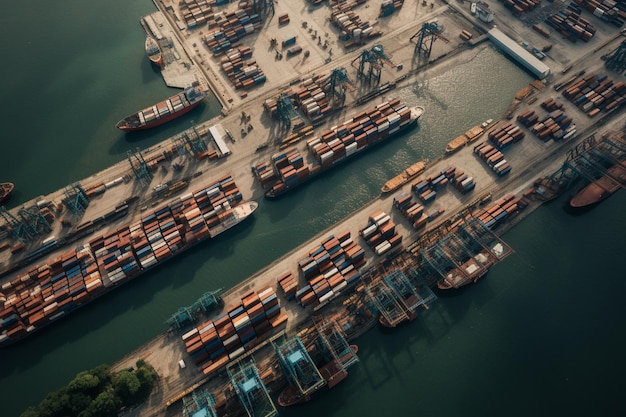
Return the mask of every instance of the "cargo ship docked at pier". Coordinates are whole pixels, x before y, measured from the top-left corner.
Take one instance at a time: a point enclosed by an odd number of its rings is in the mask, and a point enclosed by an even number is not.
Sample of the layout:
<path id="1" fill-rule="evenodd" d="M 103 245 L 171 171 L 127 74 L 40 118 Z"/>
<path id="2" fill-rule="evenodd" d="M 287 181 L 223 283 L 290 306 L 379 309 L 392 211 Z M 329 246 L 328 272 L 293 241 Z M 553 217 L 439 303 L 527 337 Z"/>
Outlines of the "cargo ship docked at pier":
<path id="1" fill-rule="evenodd" d="M 147 56 L 152 63 L 160 69 L 162 69 L 164 64 L 162 52 L 158 43 L 156 39 L 151 36 L 147 35 L 145 42 L 145 51 Z"/>
<path id="2" fill-rule="evenodd" d="M 10 182 L 2 182 L 4 183 L 0 183 L 0 204 L 1 204 L 6 200 L 8 199 L 14 188 L 14 184 Z"/>
<path id="3" fill-rule="evenodd" d="M 626 167 L 623 163 L 619 163 L 608 169 L 608 174 L 590 183 L 574 196 L 570 201 L 570 206 L 574 208 L 581 208 L 591 206 L 604 200 L 626 185 Z"/>
<path id="4" fill-rule="evenodd" d="M 427 165 L 428 161 L 426 160 L 422 160 L 413 164 L 407 168 L 400 174 L 385 183 L 381 189 L 381 192 L 384 194 L 395 190 L 422 173 L 425 169 Z"/>
<path id="5" fill-rule="evenodd" d="M 473 142 L 479 139 L 488 127 L 493 123 L 493 119 L 489 119 L 481 124 L 473 127 L 463 134 L 457 137 L 448 143 L 445 150 L 445 154 L 449 155 L 457 151 L 461 148 L 468 144 Z"/>
<path id="6" fill-rule="evenodd" d="M 251 216 L 258 206 L 255 201 L 244 202 L 241 193 L 231 176 L 226 176 L 197 190 L 172 200 L 169 204 L 143 215 L 139 220 L 93 238 L 80 246 L 31 267 L 3 285 L 0 292 L 0 346 L 12 344 L 43 328 L 82 306 L 200 242 L 217 236 Z"/>
<path id="7" fill-rule="evenodd" d="M 204 100 L 208 93 L 208 89 L 201 87 L 197 82 L 193 85 L 174 95 L 165 100 L 130 115 L 119 121 L 115 126 L 120 129 L 127 132 L 147 129 L 161 125 L 185 114 L 195 108 Z"/>
<path id="8" fill-rule="evenodd" d="M 418 120 L 424 112 L 424 107 L 409 107 L 401 103 L 399 99 L 392 99 L 355 115 L 347 121 L 324 132 L 320 136 L 307 141 L 307 148 L 316 161 L 310 165 L 305 163 L 304 158 L 296 149 L 289 150 L 273 155 L 270 162 L 261 164 L 253 167 L 253 171 L 257 179 L 266 190 L 265 196 L 269 198 L 275 198 L 299 186 L 323 172 L 349 159 L 365 150 L 396 136 L 410 128 L 416 126 Z"/>
<path id="9" fill-rule="evenodd" d="M 437 282 L 437 287 L 441 290 L 457 289 L 469 284 L 477 282 L 481 278 L 487 273 L 494 262 L 493 258 L 486 251 L 485 253 L 481 252 L 472 257 L 459 267 L 448 272 L 446 276 Z"/>

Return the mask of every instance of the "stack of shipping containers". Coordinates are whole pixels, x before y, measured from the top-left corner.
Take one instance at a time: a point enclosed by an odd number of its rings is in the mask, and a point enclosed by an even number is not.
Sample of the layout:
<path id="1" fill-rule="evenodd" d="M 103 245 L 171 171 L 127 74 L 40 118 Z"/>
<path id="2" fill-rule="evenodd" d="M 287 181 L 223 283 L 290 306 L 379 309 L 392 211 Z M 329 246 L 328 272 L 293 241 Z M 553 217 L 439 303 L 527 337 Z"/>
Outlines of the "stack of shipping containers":
<path id="1" fill-rule="evenodd" d="M 336 236 L 332 235 L 322 241 L 320 245 L 310 250 L 309 255 L 298 262 L 299 269 L 308 283 L 297 291 L 296 298 L 302 306 L 317 305 L 331 299 L 344 288 L 356 282 L 360 276 L 359 268 L 366 264 L 364 251 L 350 236 L 350 232 L 345 232 Z"/>
<path id="2" fill-rule="evenodd" d="M 182 336 L 182 340 L 193 362 L 208 375 L 220 368 L 231 360 L 238 357 L 270 336 L 273 330 L 285 324 L 288 316 L 281 311 L 277 296 L 273 288 L 269 287 L 256 293 L 252 292 L 242 297 L 241 302 L 211 320 L 205 322 L 187 332 Z"/>

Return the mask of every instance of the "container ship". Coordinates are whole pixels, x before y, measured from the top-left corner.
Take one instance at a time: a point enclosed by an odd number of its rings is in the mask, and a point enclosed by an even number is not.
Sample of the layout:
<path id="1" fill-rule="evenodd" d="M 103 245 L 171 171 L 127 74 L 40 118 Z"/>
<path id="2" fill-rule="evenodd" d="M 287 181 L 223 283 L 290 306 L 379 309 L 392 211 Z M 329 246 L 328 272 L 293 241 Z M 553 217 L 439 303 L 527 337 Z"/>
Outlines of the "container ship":
<path id="1" fill-rule="evenodd" d="M 582 208 L 601 202 L 613 194 L 623 186 L 626 185 L 626 167 L 623 163 L 619 163 L 608 169 L 608 173 L 585 187 L 570 200 L 570 206 L 574 208 Z"/>
<path id="2" fill-rule="evenodd" d="M 305 164 L 304 157 L 295 149 L 289 150 L 273 155 L 270 162 L 261 164 L 253 167 L 254 174 L 262 186 L 267 188 L 265 196 L 269 198 L 275 198 L 297 187 L 330 168 L 339 164 L 375 145 L 382 143 L 416 125 L 418 120 L 424 112 L 424 107 L 409 107 L 402 103 L 396 98 L 382 103 L 365 111 L 358 113 L 348 120 L 324 132 L 320 136 L 307 141 L 307 147 L 315 162 L 311 164 Z"/>
<path id="3" fill-rule="evenodd" d="M 10 182 L 2 182 L 4 183 L 0 183 L 0 204 L 1 204 L 8 199 L 14 188 L 14 184 Z"/>
<path id="4" fill-rule="evenodd" d="M 208 90 L 202 87 L 195 82 L 194 85 L 186 88 L 181 92 L 174 95 L 165 100 L 130 115 L 119 121 L 116 125 L 117 128 L 127 132 L 147 129 L 158 126 L 183 115 L 190 111 L 199 105 L 208 94 Z"/>
<path id="5" fill-rule="evenodd" d="M 413 164 L 407 168 L 400 174 L 385 183 L 381 189 L 382 194 L 393 191 L 397 189 L 420 174 L 424 171 L 427 165 L 428 161 L 426 160 L 422 160 Z"/>
<path id="6" fill-rule="evenodd" d="M 445 154 L 451 154 L 457 151 L 464 146 L 477 140 L 481 137 L 485 130 L 487 128 L 493 123 L 493 119 L 489 119 L 481 124 L 473 127 L 463 134 L 457 137 L 448 143 L 445 150 Z"/>
<path id="7" fill-rule="evenodd" d="M 164 64 L 162 52 L 158 43 L 156 39 L 151 36 L 147 35 L 145 42 L 145 51 L 147 56 L 152 63 L 160 69 L 162 69 Z"/>
<path id="8" fill-rule="evenodd" d="M 80 246 L 31 267 L 27 271 L 18 273 L 15 278 L 0 287 L 0 346 L 9 345 L 22 339 L 124 283 L 129 281 L 199 242 L 215 237 L 250 217 L 258 205 L 255 201 L 244 202 L 241 193 L 231 176 L 225 176 L 144 215 L 137 221 L 93 238 Z"/>

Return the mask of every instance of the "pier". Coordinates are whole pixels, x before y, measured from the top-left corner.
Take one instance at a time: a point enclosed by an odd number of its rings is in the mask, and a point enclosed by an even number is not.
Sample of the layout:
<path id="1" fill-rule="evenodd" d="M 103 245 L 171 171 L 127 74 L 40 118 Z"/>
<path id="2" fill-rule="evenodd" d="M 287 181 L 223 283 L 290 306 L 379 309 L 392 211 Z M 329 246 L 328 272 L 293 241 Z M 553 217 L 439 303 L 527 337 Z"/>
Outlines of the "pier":
<path id="1" fill-rule="evenodd" d="M 544 142 L 525 129 L 526 138 L 503 151 L 513 170 L 504 177 L 494 168 L 500 162 L 475 153 L 475 144 L 467 145 L 453 155 L 432 161 L 418 179 L 376 199 L 220 296 L 225 312 L 251 295 L 273 287 L 284 319 L 274 327 L 280 338 L 264 337 L 242 350 L 236 349 L 192 373 L 180 373 L 180 359 L 193 368 L 195 359 L 185 348 L 183 332 L 196 326 L 188 310 L 172 316 L 171 324 L 181 331 L 166 333 L 114 365 L 120 370 L 148 354 L 159 375 L 169 380 L 161 393 L 167 403 L 142 412 L 163 415 L 178 407 L 193 409 L 187 397 L 196 387 L 211 388 L 221 404 L 233 398 L 217 393 L 230 383 L 248 415 L 276 415 L 275 406 L 261 375 L 270 371 L 275 353 L 289 382 L 298 386 L 301 395 L 310 395 L 325 384 L 298 334 L 308 327 L 316 327 L 315 317 L 322 314 L 335 322 L 317 327 L 331 358 L 347 367 L 357 362 L 351 352 L 333 350 L 329 339 L 340 340 L 335 347 L 345 348 L 351 338 L 373 326 L 381 314 L 391 328 L 410 319 L 436 299 L 429 287 L 456 271 L 452 286 L 459 287 L 480 278 L 491 266 L 511 253 L 511 249 L 496 236 L 539 206 L 533 185 L 537 177 L 557 170 L 568 150 L 582 138 L 582 132 L 596 130 L 596 119 L 590 118 L 570 102 L 563 102 L 566 113 L 575 115 L 578 133 L 567 140 Z M 260 132 L 263 123 L 295 122 L 293 115 L 308 120 L 295 109 L 287 108 L 274 122 L 263 107 L 267 95 L 292 86 L 300 86 L 312 79 L 312 72 L 328 73 L 357 59 L 350 44 L 335 48 L 335 57 L 321 39 L 326 24 L 320 8 L 313 13 L 320 34 L 314 40 L 296 12 L 283 2 L 275 6 L 277 15 L 291 14 L 290 28 L 296 27 L 309 55 L 298 59 L 298 72 L 279 64 L 275 81 L 242 94 L 224 78 L 216 81 L 220 64 L 201 48 L 200 34 L 191 27 L 169 26 L 172 14 L 181 13 L 171 4 L 148 27 L 163 24 L 162 37 L 173 36 L 175 48 L 183 49 L 181 79 L 203 77 L 224 104 L 224 117 L 204 122 L 152 148 L 129 153 L 127 160 L 59 191 L 27 203 L 20 210 L 0 212 L 6 227 L 1 238 L 11 242 L 12 251 L 0 252 L 3 291 L 9 290 L 15 277 L 39 263 L 64 253 L 70 245 L 79 245 L 99 234 L 105 235 L 141 219 L 146 214 L 182 200 L 187 193 L 222 176 L 228 170 L 247 201 L 264 199 L 264 190 L 250 173 L 251 162 L 274 155 L 293 125 L 269 134 Z M 348 283 L 348 272 L 335 281 L 320 272 L 330 289 L 309 305 L 278 290 L 278 279 L 290 271 L 300 286 L 316 286 L 303 275 L 299 262 L 311 256 L 311 251 L 345 232 L 363 250 L 365 262 L 355 268 L 363 279 Z M 432 76 L 437 69 L 401 61 L 399 57 L 413 57 L 414 45 L 408 40 L 416 28 L 411 16 L 398 10 L 399 24 L 378 40 L 392 59 L 390 67 L 373 60 L 380 82 L 400 88 L 415 81 L 415 75 Z M 442 176 L 452 166 L 473 176 L 477 189 L 466 195 L 449 186 L 432 184 L 435 200 L 420 202 L 430 210 L 442 208 L 442 215 L 430 217 L 417 227 L 393 208 L 394 197 L 405 192 L 420 201 L 413 184 Z M 388 213 L 401 243 L 381 255 L 358 234 L 369 224 L 371 214 L 380 211 Z M 346 101 L 339 118 L 321 120 L 320 127 L 328 128 L 368 107 L 373 99 L 367 91 L 378 91 L 363 80 L 359 89 L 345 88 Z M 460 59 L 467 47 L 457 37 L 433 33 L 429 62 Z M 426 21 L 439 15 L 439 22 L 449 34 L 472 28 L 466 14 L 440 3 L 437 8 L 424 15 Z M 539 104 L 559 95 L 549 89 L 531 88 L 520 104 L 540 111 Z M 342 311 L 359 311 L 365 319 L 344 322 L 346 340 L 336 339 Z M 278 61 L 273 52 L 255 57 L 261 67 L 272 68 Z M 44 208 L 56 214 L 59 221 L 48 222 Z M 585 175 L 584 159 L 578 158 L 576 168 Z M 264 24 L 278 30 L 276 21 L 268 17 Z M 307 144 L 299 142 L 292 145 L 304 154 Z M 612 118 L 601 128 L 620 127 Z M 215 404 L 205 396 L 198 403 Z M 618 82 L 623 76 L 610 74 Z M 598 64 L 593 71 L 604 72 Z M 385 87 L 385 96 L 394 93 Z"/>

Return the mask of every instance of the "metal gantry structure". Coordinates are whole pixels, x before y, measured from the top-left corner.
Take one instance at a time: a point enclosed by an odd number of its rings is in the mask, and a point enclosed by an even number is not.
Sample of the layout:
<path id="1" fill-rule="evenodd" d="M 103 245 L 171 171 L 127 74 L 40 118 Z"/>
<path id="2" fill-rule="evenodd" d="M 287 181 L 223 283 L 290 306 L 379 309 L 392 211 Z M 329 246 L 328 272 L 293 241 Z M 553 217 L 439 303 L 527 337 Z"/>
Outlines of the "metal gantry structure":
<path id="1" fill-rule="evenodd" d="M 277 410 L 262 380 L 259 375 L 256 365 L 252 357 L 248 356 L 237 361 L 231 364 L 226 368 L 232 385 L 249 417 L 273 417 L 278 415 Z"/>
<path id="2" fill-rule="evenodd" d="M 87 208 L 89 204 L 89 200 L 86 192 L 80 183 L 77 182 L 72 184 L 65 187 L 64 192 L 65 197 L 62 201 L 65 206 L 73 213 L 78 214 L 84 213 Z"/>
<path id="3" fill-rule="evenodd" d="M 402 322 L 413 320 L 417 315 L 417 309 L 421 306 L 428 308 L 430 303 L 436 299 L 435 295 L 425 283 L 423 283 L 417 271 L 410 270 L 411 277 L 415 282 L 410 279 L 401 268 L 395 268 L 389 272 L 385 271 L 383 275 L 375 277 L 366 288 L 366 293 L 375 308 L 381 316 L 381 323 L 388 327 L 395 327 Z"/>
<path id="4" fill-rule="evenodd" d="M 608 69 L 615 72 L 622 73 L 626 70 L 626 40 L 623 40 L 617 48 L 606 57 L 605 66 Z"/>
<path id="5" fill-rule="evenodd" d="M 288 339 L 281 337 L 272 341 L 282 369 L 289 383 L 295 386 L 301 395 L 306 396 L 314 392 L 325 385 L 325 381 L 298 335 Z"/>
<path id="6" fill-rule="evenodd" d="M 334 361 L 344 370 L 355 364 L 359 361 L 357 354 L 349 344 L 343 332 L 335 321 L 327 321 L 323 319 L 317 319 L 316 325 L 316 329 L 319 336 L 316 340 L 319 349 L 327 361 Z"/>
<path id="7" fill-rule="evenodd" d="M 430 56 L 433 44 L 436 39 L 441 39 L 446 43 L 450 41 L 442 35 L 442 27 L 436 22 L 425 22 L 417 33 L 411 36 L 410 41 L 415 43 L 414 55 L 420 56 L 423 54 L 427 58 Z"/>
<path id="8" fill-rule="evenodd" d="M 604 176 L 612 186 L 617 187 L 625 188 L 626 185 L 623 180 L 614 176 L 609 169 L 611 167 L 619 163 L 623 164 L 626 159 L 626 144 L 619 136 L 609 133 L 604 135 L 598 141 L 593 134 L 586 138 L 569 151 L 565 161 L 561 167 L 555 172 L 549 176 L 549 180 L 563 190 L 568 188 L 579 178 L 583 178 L 589 182 L 594 182 L 599 178 Z M 598 182 L 598 186 L 608 191 L 604 185 Z"/>
<path id="9" fill-rule="evenodd" d="M 373 81 L 377 83 L 380 81 L 381 74 L 383 65 L 386 64 L 392 67 L 396 67 L 391 60 L 385 53 L 382 45 L 374 45 L 371 49 L 365 50 L 356 58 L 351 62 L 352 66 L 358 59 L 359 63 L 357 69 L 357 78 L 363 82 L 370 83 Z"/>
<path id="10" fill-rule="evenodd" d="M 189 154 L 195 157 L 208 149 L 207 143 L 202 139 L 200 134 L 196 131 L 195 124 L 190 131 L 192 132 L 186 131 L 174 138 L 174 146 L 176 147 L 178 155 Z"/>
<path id="11" fill-rule="evenodd" d="M 143 157 L 141 152 L 138 147 L 135 152 L 128 150 L 127 153 L 128 159 L 136 179 L 149 184 L 153 177 L 153 173 L 152 173 Z"/>
<path id="12" fill-rule="evenodd" d="M 424 285 L 419 287 L 421 291 L 414 285 L 401 269 L 396 269 L 382 278 L 385 284 L 394 291 L 399 301 L 408 314 L 415 314 L 418 307 L 423 306 L 428 309 L 428 303 L 435 300 L 436 298 L 435 294 L 431 291 L 429 287 Z"/>
<path id="13" fill-rule="evenodd" d="M 391 327 L 395 327 L 402 322 L 411 318 L 398 299 L 397 295 L 385 284 L 383 280 L 377 279 L 367 285 L 365 291 L 368 298 L 373 305 L 374 309 L 380 314 L 382 319 Z"/>
<path id="14" fill-rule="evenodd" d="M 197 389 L 182 399 L 183 405 L 182 417 L 217 417 L 217 413 L 215 407 L 215 401 L 212 395 L 205 389 Z"/>
<path id="15" fill-rule="evenodd" d="M 292 95 L 285 93 L 281 93 L 277 99 L 276 108 L 277 115 L 280 121 L 284 123 L 288 127 L 290 127 L 293 120 L 300 118 L 300 115 L 294 106 L 292 100 Z"/>
<path id="16" fill-rule="evenodd" d="M 487 271 L 495 262 L 503 259 L 513 252 L 512 248 L 499 238 L 485 225 L 478 219 L 471 217 L 458 226 L 432 245 L 421 250 L 420 253 L 423 258 L 440 276 L 453 282 L 452 286 L 458 288 L 471 281 L 475 281 Z"/>
<path id="17" fill-rule="evenodd" d="M 165 321 L 168 326 L 175 329 L 180 330 L 190 323 L 194 322 L 197 318 L 199 313 L 202 312 L 206 313 L 212 310 L 221 304 L 222 300 L 219 296 L 222 290 L 221 288 L 217 290 L 206 292 L 200 297 L 190 306 L 181 307 Z"/>
<path id="18" fill-rule="evenodd" d="M 333 70 L 329 76 L 329 80 L 324 89 L 328 97 L 334 108 L 335 108 L 344 104 L 346 96 L 346 89 L 354 90 L 355 88 L 354 84 L 350 79 L 344 66 Z"/>

